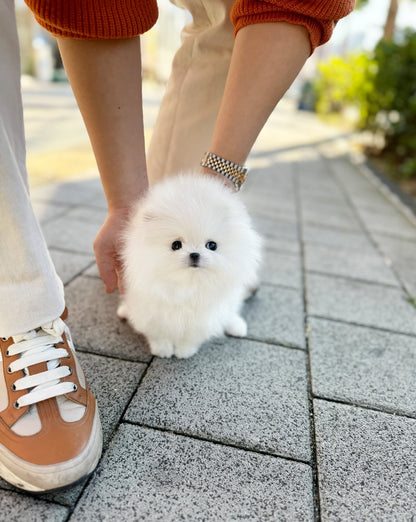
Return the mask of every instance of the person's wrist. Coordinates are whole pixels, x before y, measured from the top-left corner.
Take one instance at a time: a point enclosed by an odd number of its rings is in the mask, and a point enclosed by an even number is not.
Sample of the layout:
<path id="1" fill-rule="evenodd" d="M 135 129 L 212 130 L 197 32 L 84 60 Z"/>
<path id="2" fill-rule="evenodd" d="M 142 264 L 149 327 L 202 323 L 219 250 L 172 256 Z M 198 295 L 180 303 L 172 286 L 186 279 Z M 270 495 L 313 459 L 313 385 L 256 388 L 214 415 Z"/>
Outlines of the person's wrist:
<path id="1" fill-rule="evenodd" d="M 107 197 L 108 213 L 109 215 L 124 214 L 128 214 L 130 211 L 137 203 L 146 193 L 148 189 L 148 185 L 147 181 L 140 184 L 141 185 L 136 185 L 130 190 L 126 189 L 122 195 L 112 195 L 111 197 Z"/>

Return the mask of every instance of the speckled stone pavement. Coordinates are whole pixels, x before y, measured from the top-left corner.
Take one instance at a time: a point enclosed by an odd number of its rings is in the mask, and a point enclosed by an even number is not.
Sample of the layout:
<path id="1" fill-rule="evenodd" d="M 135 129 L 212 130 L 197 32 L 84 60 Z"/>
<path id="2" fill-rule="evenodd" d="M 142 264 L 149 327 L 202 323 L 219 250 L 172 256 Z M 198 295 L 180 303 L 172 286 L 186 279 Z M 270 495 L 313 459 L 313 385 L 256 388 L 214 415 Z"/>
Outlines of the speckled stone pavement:
<path id="1" fill-rule="evenodd" d="M 106 295 L 94 263 L 92 240 L 106 214 L 104 197 L 97 176 L 37 186 L 32 191 L 33 201 L 56 266 L 65 283 L 70 325 L 85 372 L 99 403 L 104 431 L 104 454 L 97 469 L 90 479 L 64 492 L 34 497 L 0 483 L 0 519 L 6 521 L 147 521 L 315 520 L 336 521 L 413 520 L 416 516 L 416 266 L 416 221 L 363 165 L 353 165 L 343 133 L 318 122 L 312 115 L 297 112 L 285 100 L 273 115 L 252 154 L 250 178 L 242 194 L 266 243 L 261 289 L 243 308 L 250 328 L 246 339 L 220 338 L 205 344 L 196 356 L 186 360 L 152 358 L 143 339 L 116 318 L 117 295 Z"/>

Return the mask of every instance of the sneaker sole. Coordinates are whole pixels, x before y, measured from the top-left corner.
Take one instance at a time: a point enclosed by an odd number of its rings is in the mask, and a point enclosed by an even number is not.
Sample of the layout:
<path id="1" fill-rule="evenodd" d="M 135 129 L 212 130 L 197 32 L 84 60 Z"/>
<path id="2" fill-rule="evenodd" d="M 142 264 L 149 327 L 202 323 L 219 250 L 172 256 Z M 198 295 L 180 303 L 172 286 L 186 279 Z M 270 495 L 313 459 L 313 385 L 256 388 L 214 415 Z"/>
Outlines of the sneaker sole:
<path id="1" fill-rule="evenodd" d="M 18 457 L 0 443 L 0 477 L 19 489 L 36 493 L 59 489 L 73 485 L 92 473 L 96 467 L 100 458 L 102 451 L 102 432 L 100 419 L 98 410 L 96 408 L 91 435 L 87 445 L 83 452 L 73 459 L 57 464 L 43 466 L 30 463 Z"/>

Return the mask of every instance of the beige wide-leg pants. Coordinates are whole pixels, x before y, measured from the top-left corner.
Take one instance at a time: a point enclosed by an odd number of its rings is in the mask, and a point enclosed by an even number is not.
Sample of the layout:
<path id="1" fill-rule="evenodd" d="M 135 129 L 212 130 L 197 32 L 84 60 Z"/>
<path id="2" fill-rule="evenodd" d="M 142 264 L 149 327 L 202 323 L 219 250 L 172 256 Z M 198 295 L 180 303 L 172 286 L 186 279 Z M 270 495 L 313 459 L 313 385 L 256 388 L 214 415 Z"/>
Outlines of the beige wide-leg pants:
<path id="1" fill-rule="evenodd" d="M 20 61 L 13 0 L 1 0 L 0 5 L 0 336 L 5 337 L 24 332 L 54 319 L 60 315 L 64 309 L 63 286 L 56 273 L 30 203 L 25 158 L 25 144 L 20 86 Z"/>
<path id="2" fill-rule="evenodd" d="M 35 328 L 59 316 L 64 308 L 63 286 L 56 273 L 30 203 L 25 160 L 25 146 L 20 87 L 20 64 L 13 0 L 1 0 L 0 5 L 0 336 L 6 337 Z M 191 12 L 193 21 L 185 27 L 182 33 L 182 44 L 173 61 L 172 71 L 160 109 L 148 153 L 149 179 L 153 182 L 180 171 L 198 168 L 202 154 L 208 149 L 221 100 L 230 60 L 234 39 L 230 15 L 233 0 L 175 0 L 176 5 Z"/>
<path id="3" fill-rule="evenodd" d="M 182 31 L 182 45 L 174 57 L 171 73 L 149 146 L 147 158 L 149 181 L 153 183 L 167 176 L 192 169 L 198 169 L 203 153 L 208 150 L 222 97 L 234 42 L 234 28 L 230 19 L 230 13 L 234 0 L 170 0 L 176 5 L 191 12 L 193 19 Z"/>

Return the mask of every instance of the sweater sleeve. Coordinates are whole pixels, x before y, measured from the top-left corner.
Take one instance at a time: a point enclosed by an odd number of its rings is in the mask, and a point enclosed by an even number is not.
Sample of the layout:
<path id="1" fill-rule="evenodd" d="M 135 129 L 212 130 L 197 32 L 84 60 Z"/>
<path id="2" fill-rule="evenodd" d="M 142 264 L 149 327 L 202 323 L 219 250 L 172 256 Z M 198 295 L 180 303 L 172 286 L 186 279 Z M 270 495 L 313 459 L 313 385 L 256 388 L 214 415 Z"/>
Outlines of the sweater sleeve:
<path id="1" fill-rule="evenodd" d="M 253 24 L 281 21 L 305 26 L 309 33 L 312 53 L 316 47 L 328 41 L 338 20 L 348 15 L 354 8 L 356 0 L 236 0 L 231 11 L 231 18 L 235 28 L 235 35 L 242 27 Z"/>
<path id="2" fill-rule="evenodd" d="M 151 28 L 157 20 L 158 12 L 156 0 L 24 0 L 32 11 L 38 23 L 55 36 L 79 39 L 113 39 L 134 37 L 145 32 Z"/>

